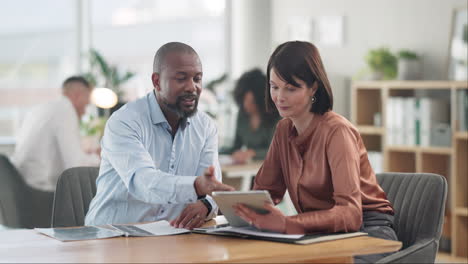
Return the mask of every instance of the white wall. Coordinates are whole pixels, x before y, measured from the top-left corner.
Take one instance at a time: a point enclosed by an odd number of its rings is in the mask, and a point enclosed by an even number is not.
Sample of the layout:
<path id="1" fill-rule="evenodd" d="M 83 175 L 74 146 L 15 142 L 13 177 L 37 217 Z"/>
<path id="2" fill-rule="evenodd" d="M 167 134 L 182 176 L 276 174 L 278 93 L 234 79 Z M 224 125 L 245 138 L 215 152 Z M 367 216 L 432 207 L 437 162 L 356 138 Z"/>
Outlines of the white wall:
<path id="1" fill-rule="evenodd" d="M 340 15 L 345 17 L 344 29 L 345 43 L 340 47 L 329 47 L 317 45 L 334 88 L 335 105 L 338 109 L 349 102 L 349 79 L 365 66 L 364 58 L 366 53 L 369 49 L 387 45 L 393 52 L 403 48 L 413 50 L 423 55 L 423 78 L 433 80 L 447 78 L 447 66 L 449 42 L 451 32 L 452 14 L 455 7 L 466 5 L 466 0 L 325 0 L 273 0 L 271 26 L 272 24 L 272 48 L 288 40 L 288 21 L 294 16 L 305 17 L 333 16 Z M 339 110 L 348 117 L 349 107 L 345 105 L 344 109 Z"/>
<path id="2" fill-rule="evenodd" d="M 272 2 L 269 0 L 231 0 L 231 30 L 231 74 L 234 79 L 238 78 L 242 73 L 256 67 L 265 70 L 267 62 L 271 52 L 271 8 Z"/>

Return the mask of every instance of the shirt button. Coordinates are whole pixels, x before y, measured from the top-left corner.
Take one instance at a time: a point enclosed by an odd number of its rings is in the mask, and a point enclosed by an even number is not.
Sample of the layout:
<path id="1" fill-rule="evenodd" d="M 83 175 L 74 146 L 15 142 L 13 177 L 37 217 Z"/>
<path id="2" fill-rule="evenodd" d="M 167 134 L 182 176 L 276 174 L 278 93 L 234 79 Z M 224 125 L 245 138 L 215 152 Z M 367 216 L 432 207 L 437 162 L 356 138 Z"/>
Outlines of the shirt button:
<path id="1" fill-rule="evenodd" d="M 168 204 L 171 204 L 170 200 L 169 202 L 168 200 Z"/>
<path id="2" fill-rule="evenodd" d="M 161 210 L 161 214 L 164 213 L 164 210 Z"/>
<path id="3" fill-rule="evenodd" d="M 175 168 L 174 167 L 174 165 L 171 165 L 171 169 Z"/>
<path id="4" fill-rule="evenodd" d="M 193 200 L 191 199 L 189 199 L 189 202 L 193 202 Z"/>

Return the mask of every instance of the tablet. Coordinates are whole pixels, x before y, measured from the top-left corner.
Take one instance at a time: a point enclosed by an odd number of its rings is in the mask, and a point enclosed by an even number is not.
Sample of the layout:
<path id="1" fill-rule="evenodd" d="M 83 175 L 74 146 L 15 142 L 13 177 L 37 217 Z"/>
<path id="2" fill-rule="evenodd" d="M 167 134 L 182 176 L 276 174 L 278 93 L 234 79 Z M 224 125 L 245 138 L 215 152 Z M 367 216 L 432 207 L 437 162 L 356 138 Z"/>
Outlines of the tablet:
<path id="1" fill-rule="evenodd" d="M 257 213 L 264 214 L 268 213 L 268 211 L 264 209 L 264 203 L 267 202 L 273 204 L 269 192 L 265 190 L 258 190 L 256 191 L 237 191 L 215 192 L 211 193 L 213 198 L 219 207 L 220 210 L 223 214 L 231 226 L 236 227 L 248 226 L 249 224 L 237 215 L 235 213 L 233 206 L 237 204 L 237 203 L 241 203 L 256 211 Z"/>

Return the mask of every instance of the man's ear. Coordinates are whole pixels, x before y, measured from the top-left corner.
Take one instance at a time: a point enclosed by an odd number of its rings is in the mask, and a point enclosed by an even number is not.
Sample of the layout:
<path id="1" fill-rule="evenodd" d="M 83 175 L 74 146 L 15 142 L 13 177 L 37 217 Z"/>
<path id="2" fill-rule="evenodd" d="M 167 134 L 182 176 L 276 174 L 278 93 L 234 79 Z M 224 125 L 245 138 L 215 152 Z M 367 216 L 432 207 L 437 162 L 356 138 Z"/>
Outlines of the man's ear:
<path id="1" fill-rule="evenodd" d="M 157 91 L 161 91 L 160 82 L 160 74 L 155 72 L 154 72 L 151 77 L 153 85 L 153 86 Z"/>

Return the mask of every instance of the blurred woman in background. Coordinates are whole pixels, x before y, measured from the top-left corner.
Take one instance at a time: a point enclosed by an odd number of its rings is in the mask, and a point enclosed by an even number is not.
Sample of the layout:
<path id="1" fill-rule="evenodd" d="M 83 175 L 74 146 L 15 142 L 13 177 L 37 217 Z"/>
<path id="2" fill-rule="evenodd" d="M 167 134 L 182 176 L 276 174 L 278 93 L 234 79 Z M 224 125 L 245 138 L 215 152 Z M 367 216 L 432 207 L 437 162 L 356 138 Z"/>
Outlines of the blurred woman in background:
<path id="1" fill-rule="evenodd" d="M 225 151 L 220 152 L 224 154 L 230 154 L 234 163 L 245 163 L 251 160 L 263 160 L 268 150 L 275 127 L 279 117 L 277 113 L 267 113 L 265 105 L 265 96 L 264 92 L 266 80 L 265 76 L 260 69 L 254 69 L 244 73 L 237 82 L 234 91 L 234 98 L 239 108 L 236 129 L 235 138 L 233 146 Z"/>

